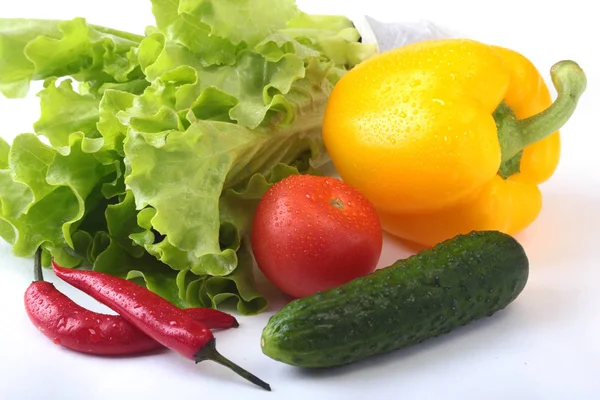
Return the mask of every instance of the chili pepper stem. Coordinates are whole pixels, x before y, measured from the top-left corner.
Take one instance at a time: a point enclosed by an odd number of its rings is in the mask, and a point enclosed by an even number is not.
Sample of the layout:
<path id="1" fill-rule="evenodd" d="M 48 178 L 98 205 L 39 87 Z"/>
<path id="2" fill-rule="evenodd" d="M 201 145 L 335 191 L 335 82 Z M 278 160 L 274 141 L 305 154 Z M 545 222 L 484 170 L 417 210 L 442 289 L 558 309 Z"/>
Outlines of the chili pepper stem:
<path id="1" fill-rule="evenodd" d="M 270 385 L 231 361 L 220 354 L 216 348 L 216 342 L 214 338 L 212 338 L 194 357 L 196 363 L 206 360 L 211 360 L 229 368 L 245 379 L 266 390 L 271 391 Z"/>
<path id="2" fill-rule="evenodd" d="M 557 96 L 552 105 L 545 110 L 531 117 L 519 121 L 510 108 L 504 102 L 499 105 L 493 115 L 497 126 L 502 155 L 502 162 L 506 162 L 526 147 L 545 138 L 561 128 L 569 119 L 575 110 L 579 99 L 586 88 L 587 82 L 586 75 L 576 62 L 569 60 L 564 60 L 553 65 L 550 72 L 552 81 L 557 91 Z"/>
<path id="3" fill-rule="evenodd" d="M 41 247 L 36 250 L 34 257 L 34 282 L 39 282 L 44 281 L 42 269 L 41 264 L 41 254 L 42 252 Z"/>

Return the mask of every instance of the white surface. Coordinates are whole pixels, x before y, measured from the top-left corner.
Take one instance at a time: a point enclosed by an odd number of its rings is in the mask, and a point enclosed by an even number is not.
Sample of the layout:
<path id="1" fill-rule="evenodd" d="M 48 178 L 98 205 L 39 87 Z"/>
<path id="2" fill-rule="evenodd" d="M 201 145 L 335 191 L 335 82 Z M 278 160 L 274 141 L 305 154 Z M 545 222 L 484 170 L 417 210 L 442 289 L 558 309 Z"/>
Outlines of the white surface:
<path id="1" fill-rule="evenodd" d="M 259 344 L 260 334 L 273 310 L 254 317 L 240 317 L 241 328 L 219 333 L 217 343 L 222 353 L 272 384 L 272 394 L 252 386 L 221 366 L 207 362 L 196 365 L 171 352 L 133 358 L 110 359 L 80 355 L 55 346 L 29 323 L 22 305 L 23 293 L 31 279 L 31 261 L 12 257 L 8 244 L 0 243 L 0 304 L 2 308 L 0 327 L 0 399 L 154 399 L 163 398 L 244 399 L 304 399 L 308 398 L 351 399 L 364 397 L 414 399 L 600 399 L 599 293 L 600 277 L 600 142 L 598 114 L 600 110 L 600 70 L 597 20 L 590 1 L 509 1 L 497 2 L 439 1 L 399 2 L 370 0 L 365 2 L 309 0 L 297 2 L 308 12 L 333 13 L 366 13 L 384 21 L 415 21 L 425 18 L 479 40 L 510 47 L 525 53 L 545 74 L 556 60 L 569 58 L 577 61 L 587 71 L 589 84 L 576 113 L 563 131 L 563 157 L 556 175 L 542 187 L 545 205 L 540 218 L 519 237 L 531 261 L 530 279 L 523 293 L 510 307 L 492 317 L 417 346 L 336 370 L 307 373 L 262 356 Z M 153 21 L 148 0 L 67 1 L 23 0 L 0 2 L 0 17 L 70 18 L 83 15 L 91 22 L 138 32 Z M 0 135 L 8 139 L 22 131 L 28 131 L 38 112 L 37 98 L 15 101 L 0 100 Z M 84 306 L 98 310 L 107 310 L 57 280 L 46 270 L 46 277 Z M 381 266 L 408 254 L 392 240 L 386 239 Z"/>

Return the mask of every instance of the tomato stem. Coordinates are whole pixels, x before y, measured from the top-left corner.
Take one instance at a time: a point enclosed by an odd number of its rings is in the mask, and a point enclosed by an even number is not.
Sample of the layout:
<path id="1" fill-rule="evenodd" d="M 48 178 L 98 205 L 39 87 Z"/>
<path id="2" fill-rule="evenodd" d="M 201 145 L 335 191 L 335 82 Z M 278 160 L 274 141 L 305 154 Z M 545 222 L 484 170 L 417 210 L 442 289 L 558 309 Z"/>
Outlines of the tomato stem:
<path id="1" fill-rule="evenodd" d="M 343 210 L 345 206 L 342 200 L 338 198 L 335 198 L 330 200 L 330 204 L 335 207 L 341 210 Z"/>

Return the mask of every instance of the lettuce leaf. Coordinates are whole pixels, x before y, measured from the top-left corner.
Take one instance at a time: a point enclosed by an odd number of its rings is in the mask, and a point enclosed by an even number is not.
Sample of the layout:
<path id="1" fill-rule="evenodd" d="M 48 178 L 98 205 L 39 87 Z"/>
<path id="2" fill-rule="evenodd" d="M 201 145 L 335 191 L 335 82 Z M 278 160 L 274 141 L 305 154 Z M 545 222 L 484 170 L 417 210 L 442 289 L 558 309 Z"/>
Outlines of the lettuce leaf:
<path id="1" fill-rule="evenodd" d="M 156 20 L 156 28 L 166 36 L 171 42 L 181 44 L 199 57 L 197 58 L 206 65 L 221 64 L 233 64 L 235 61 L 235 56 L 237 48 L 233 43 L 225 38 L 214 35 L 211 35 L 211 28 L 193 13 L 187 12 L 179 12 L 180 0 L 152 0 L 152 10 Z M 192 7 L 187 6 L 188 10 Z M 151 30 L 146 33 L 153 32 Z"/>
<path id="2" fill-rule="evenodd" d="M 96 127 L 99 113 L 99 98 L 89 94 L 79 94 L 72 89 L 72 80 L 68 79 L 57 84 L 55 78 L 45 82 L 45 89 L 38 93 L 42 112 L 40 118 L 33 125 L 35 132 L 48 138 L 53 147 L 58 148 L 68 146 L 70 135 L 74 132 L 82 132 L 88 137 L 99 137 Z"/>
<path id="3" fill-rule="evenodd" d="M 8 167 L 8 158 L 10 147 L 10 146 L 5 140 L 0 137 L 0 170 L 5 169 Z"/>
<path id="4" fill-rule="evenodd" d="M 137 65 L 130 50 L 136 47 L 143 37 L 135 34 L 89 25 L 82 17 L 67 21 L 28 19 L 0 19 L 0 93 L 10 98 L 22 97 L 27 94 L 30 81 L 34 79 L 38 80 L 56 76 L 74 75 L 78 80 L 119 81 L 127 81 L 130 74 L 134 75 Z"/>
<path id="5" fill-rule="evenodd" d="M 151 0 L 156 23 L 143 36 L 88 24 L 82 17 L 67 21 L 0 19 L 0 92 L 9 98 L 26 96 L 31 80 L 44 80 L 44 88 L 39 93 L 41 112 L 30 133 L 18 134 L 11 145 L 0 139 L 0 236 L 10 243 L 16 255 L 29 257 L 41 246 L 46 266 L 52 257 L 64 266 L 89 268 L 136 281 L 180 307 L 202 306 L 217 307 L 223 303 L 234 303 L 241 314 L 255 314 L 267 308 L 267 300 L 257 291 L 254 279 L 254 262 L 248 236 L 257 202 L 272 184 L 292 174 L 315 173 L 329 160 L 321 138 L 321 121 L 332 87 L 347 70 L 376 52 L 375 46 L 362 44 L 351 22 L 345 17 L 308 15 L 297 9 L 292 0 Z"/>
<path id="6" fill-rule="evenodd" d="M 112 172 L 110 165 L 102 165 L 94 156 L 97 144 L 86 141 L 82 133 L 76 132 L 70 136 L 68 146 L 64 155 L 51 147 L 44 144 L 34 134 L 20 134 L 15 139 L 9 152 L 9 170 L 4 170 L 3 179 L 7 180 L 0 190 L 0 199 L 2 203 L 2 217 L 5 222 L 11 225 L 18 234 L 11 241 L 14 253 L 21 256 L 32 256 L 40 245 L 47 249 L 54 249 L 53 256 L 69 267 L 79 263 L 67 249 L 74 247 L 72 233 L 84 216 L 86 209 L 85 201 L 99 183 Z"/>
<path id="7" fill-rule="evenodd" d="M 312 15 L 301 12 L 298 16 L 290 20 L 287 25 L 287 29 L 282 30 L 283 33 L 296 40 L 306 46 L 316 50 L 338 65 L 344 65 L 348 67 L 352 67 L 374 54 L 375 50 L 375 45 L 365 45 L 359 42 L 360 36 L 358 32 L 349 20 L 343 16 L 321 15 Z"/>
<path id="8" fill-rule="evenodd" d="M 252 48 L 264 38 L 273 32 L 285 28 L 288 21 L 300 13 L 292 0 L 152 0 L 152 9 L 156 19 L 156 27 L 171 41 L 180 43 L 199 57 L 200 62 L 204 65 L 235 64 L 236 52 L 245 48 Z"/>
<path id="9" fill-rule="evenodd" d="M 250 47 L 256 45 L 260 40 L 274 31 L 285 28 L 287 21 L 296 16 L 299 12 L 295 5 L 295 0 L 221 0 L 217 1 L 203 0 L 180 0 L 178 12 L 192 15 L 210 27 L 210 33 L 215 36 L 225 38 L 235 45 L 244 42 Z"/>

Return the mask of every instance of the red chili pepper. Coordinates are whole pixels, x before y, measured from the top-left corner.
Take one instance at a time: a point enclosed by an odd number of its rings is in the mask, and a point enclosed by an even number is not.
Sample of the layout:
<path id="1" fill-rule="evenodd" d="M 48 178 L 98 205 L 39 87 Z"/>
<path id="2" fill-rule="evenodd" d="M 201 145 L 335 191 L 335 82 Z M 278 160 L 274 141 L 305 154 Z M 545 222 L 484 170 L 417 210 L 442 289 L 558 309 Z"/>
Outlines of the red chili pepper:
<path id="1" fill-rule="evenodd" d="M 55 275 L 104 304 L 149 336 L 164 346 L 177 352 L 187 358 L 193 360 L 197 363 L 206 360 L 211 360 L 229 368 L 245 379 L 267 390 L 271 390 L 270 385 L 226 358 L 217 351 L 213 334 L 206 326 L 192 319 L 182 310 L 158 295 L 130 281 L 103 273 L 84 270 L 75 270 L 61 267 L 52 262 Z"/>
<path id="2" fill-rule="evenodd" d="M 163 346 L 118 315 L 108 315 L 91 311 L 80 306 L 56 289 L 52 283 L 44 281 L 40 261 L 40 253 L 39 249 L 35 256 L 34 265 L 35 280 L 26 290 L 24 298 L 26 311 L 30 319 L 37 328 L 55 343 L 75 351 L 98 355 L 127 355 L 143 353 L 163 348 Z M 226 328 L 238 326 L 237 320 L 232 316 L 214 309 L 202 308 L 191 308 L 183 311 L 190 317 L 204 323 L 210 328 Z"/>
<path id="3" fill-rule="evenodd" d="M 222 329 L 235 328 L 239 327 L 239 324 L 235 317 L 229 314 L 216 309 L 199 307 L 200 308 L 189 308 L 182 310 L 191 318 L 205 325 L 210 329 Z"/>

